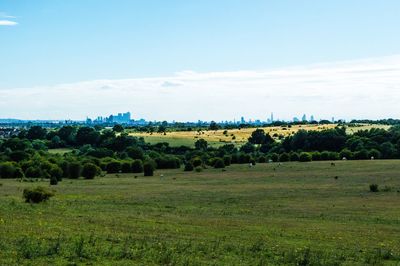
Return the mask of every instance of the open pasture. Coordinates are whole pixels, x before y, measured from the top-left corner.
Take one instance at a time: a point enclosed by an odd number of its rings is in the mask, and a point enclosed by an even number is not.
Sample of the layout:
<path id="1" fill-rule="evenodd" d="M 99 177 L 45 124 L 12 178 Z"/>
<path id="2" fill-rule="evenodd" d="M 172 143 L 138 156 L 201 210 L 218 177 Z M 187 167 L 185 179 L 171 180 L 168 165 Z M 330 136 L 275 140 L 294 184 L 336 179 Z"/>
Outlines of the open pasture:
<path id="1" fill-rule="evenodd" d="M 265 265 L 283 264 L 298 265 L 358 265 L 377 264 L 398 265 L 400 261 L 400 161 L 395 160 L 335 162 L 336 166 L 331 166 L 330 162 L 258 164 L 250 169 L 247 165 L 234 165 L 224 169 L 206 169 L 201 172 L 184 172 L 180 170 L 158 170 L 154 177 L 135 176 L 131 174 L 109 175 L 91 180 L 64 180 L 52 188 L 57 194 L 47 202 L 33 205 L 23 202 L 22 189 L 39 185 L 48 186 L 48 181 L 24 182 L 13 180 L 0 180 L 0 265 L 78 265 L 82 264 L 99 265 Z M 371 183 L 378 183 L 381 192 L 373 193 L 368 190 Z"/>
<path id="2" fill-rule="evenodd" d="M 178 146 L 183 145 L 192 147 L 197 139 L 204 139 L 212 146 L 217 147 L 229 143 L 239 146 L 246 143 L 251 134 L 256 128 L 243 128 L 241 129 L 218 130 L 214 131 L 210 130 L 196 131 L 177 131 L 162 133 L 155 133 L 133 132 L 129 134 L 133 136 L 143 137 L 145 141 L 154 144 L 161 142 L 166 142 L 173 146 Z M 280 135 L 286 137 L 294 134 L 301 129 L 306 130 L 315 130 L 319 131 L 336 127 L 336 124 L 314 125 L 308 124 L 306 125 L 293 125 L 290 127 L 285 126 L 261 127 L 265 132 L 271 135 L 274 139 L 278 140 Z M 388 129 L 390 126 L 382 125 L 378 125 L 360 124 L 354 127 L 347 127 L 348 133 L 353 133 L 360 130 L 368 130 L 372 128 L 381 128 Z"/>

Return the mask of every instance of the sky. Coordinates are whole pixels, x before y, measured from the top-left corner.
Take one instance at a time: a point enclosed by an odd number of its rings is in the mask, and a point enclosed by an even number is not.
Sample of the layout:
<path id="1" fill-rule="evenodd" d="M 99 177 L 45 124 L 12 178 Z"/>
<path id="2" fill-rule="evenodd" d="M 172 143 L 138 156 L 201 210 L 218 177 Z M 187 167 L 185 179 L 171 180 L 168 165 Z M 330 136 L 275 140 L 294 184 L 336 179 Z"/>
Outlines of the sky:
<path id="1" fill-rule="evenodd" d="M 205 120 L 233 120 L 241 117 L 265 120 L 273 111 L 275 118 L 286 119 L 313 114 L 317 119 L 346 118 L 400 118 L 400 109 L 396 108 L 400 98 L 400 35 L 398 31 L 400 24 L 400 0 L 338 0 L 332 1 L 286 0 L 273 1 L 263 0 L 212 0 L 193 1 L 181 0 L 125 0 L 68 0 L 0 0 L 0 118 L 41 119 L 82 119 L 129 111 L 135 119 L 188 121 Z"/>

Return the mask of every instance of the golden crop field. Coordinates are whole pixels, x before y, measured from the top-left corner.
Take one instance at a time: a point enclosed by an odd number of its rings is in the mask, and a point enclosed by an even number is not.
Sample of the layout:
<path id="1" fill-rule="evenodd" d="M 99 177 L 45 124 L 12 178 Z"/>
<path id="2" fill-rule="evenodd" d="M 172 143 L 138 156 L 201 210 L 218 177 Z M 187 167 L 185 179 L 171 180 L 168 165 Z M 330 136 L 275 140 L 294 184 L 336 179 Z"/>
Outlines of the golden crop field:
<path id="1" fill-rule="evenodd" d="M 211 146 L 218 146 L 230 143 L 237 145 L 241 145 L 245 143 L 256 128 L 244 128 L 240 129 L 220 130 L 213 131 L 209 130 L 199 131 L 178 131 L 162 133 L 156 133 L 134 132 L 129 134 L 138 137 L 143 137 L 148 142 L 153 144 L 162 142 L 166 142 L 173 146 L 181 146 L 179 145 L 193 146 L 195 141 L 199 139 L 205 139 Z M 322 130 L 334 128 L 338 125 L 334 124 L 315 125 L 294 125 L 290 127 L 284 126 L 260 127 L 267 133 L 278 140 L 280 135 L 285 137 L 294 134 L 301 129 L 306 130 Z M 360 130 L 364 130 L 374 128 L 382 128 L 387 129 L 391 126 L 382 125 L 360 124 L 354 127 L 347 127 L 348 133 L 353 133 Z"/>

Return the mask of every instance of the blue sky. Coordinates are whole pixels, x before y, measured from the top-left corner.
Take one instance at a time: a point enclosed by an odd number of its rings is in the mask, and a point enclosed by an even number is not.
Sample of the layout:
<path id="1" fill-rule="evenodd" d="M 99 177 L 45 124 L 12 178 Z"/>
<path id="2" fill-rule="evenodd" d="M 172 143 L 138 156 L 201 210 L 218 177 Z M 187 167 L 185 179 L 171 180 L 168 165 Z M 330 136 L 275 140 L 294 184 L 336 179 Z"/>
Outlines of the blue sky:
<path id="1" fill-rule="evenodd" d="M 296 0 L 262 1 L 209 0 L 195 1 L 159 1 L 153 0 L 139 1 L 71 0 L 67 1 L 55 0 L 0 0 L 0 91 L 4 100 L 1 104 L 7 104 L 8 92 L 13 90 L 26 93 L 40 87 L 52 90 L 61 84 L 74 84 L 85 81 L 134 79 L 172 77 L 184 71 L 203 73 L 250 71 L 270 71 L 296 66 L 307 66 L 319 63 L 332 63 L 382 57 L 395 56 L 400 53 L 400 36 L 398 32 L 400 24 L 400 0 L 351 0 L 317 1 Z M 10 113 L 0 109 L 0 117 L 8 116 L 30 118 L 42 118 L 50 110 L 45 106 L 36 106 L 32 104 L 25 113 L 17 108 Z M 100 108 L 94 106 L 82 111 L 82 115 L 68 113 L 66 106 L 54 111 L 60 118 L 80 118 L 101 112 Z M 304 101 L 298 103 L 298 107 L 287 110 L 274 110 L 282 113 L 283 118 L 305 109 Z M 246 110 L 241 111 L 258 117 L 269 112 L 270 108 L 258 111 Z M 163 118 L 163 109 L 155 112 L 143 111 L 143 115 Z M 118 99 L 111 105 L 105 105 L 105 114 L 116 110 Z M 194 119 L 211 116 L 205 112 L 180 119 Z M 232 119 L 236 112 L 225 113 L 221 119 Z M 134 105 L 122 105 L 119 110 L 134 109 Z M 354 115 L 363 117 L 363 109 Z M 397 114 L 386 113 L 381 116 L 396 116 Z M 212 81 L 209 86 L 219 89 Z M 236 90 L 246 89 L 237 86 Z M 380 86 L 386 86 L 385 80 Z"/>

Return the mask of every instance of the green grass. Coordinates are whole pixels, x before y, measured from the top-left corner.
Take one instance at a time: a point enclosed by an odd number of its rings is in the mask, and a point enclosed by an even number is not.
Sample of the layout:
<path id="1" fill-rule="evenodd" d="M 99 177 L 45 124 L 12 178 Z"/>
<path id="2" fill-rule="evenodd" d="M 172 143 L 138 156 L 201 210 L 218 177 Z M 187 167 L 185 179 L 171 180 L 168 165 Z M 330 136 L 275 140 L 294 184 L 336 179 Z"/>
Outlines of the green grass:
<path id="1" fill-rule="evenodd" d="M 176 170 L 157 171 L 155 177 L 136 177 L 132 174 L 111 175 L 93 180 L 64 180 L 54 187 L 57 194 L 46 203 L 31 205 L 23 202 L 22 190 L 27 187 L 47 184 L 47 182 L 19 182 L 15 180 L 0 180 L 0 265 L 54 265 L 77 264 L 104 265 L 269 265 L 273 264 L 322 265 L 356 265 L 377 264 L 398 265 L 400 261 L 400 176 L 400 160 L 336 162 L 336 166 L 331 166 L 329 162 L 270 164 L 259 164 L 252 168 L 242 164 L 228 167 L 226 171 L 207 169 L 199 173 Z M 368 190 L 371 183 L 378 183 L 380 188 L 389 187 L 390 191 L 373 193 Z"/>

